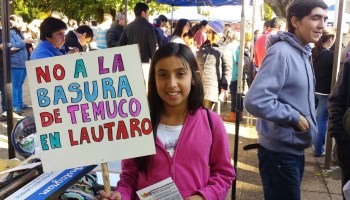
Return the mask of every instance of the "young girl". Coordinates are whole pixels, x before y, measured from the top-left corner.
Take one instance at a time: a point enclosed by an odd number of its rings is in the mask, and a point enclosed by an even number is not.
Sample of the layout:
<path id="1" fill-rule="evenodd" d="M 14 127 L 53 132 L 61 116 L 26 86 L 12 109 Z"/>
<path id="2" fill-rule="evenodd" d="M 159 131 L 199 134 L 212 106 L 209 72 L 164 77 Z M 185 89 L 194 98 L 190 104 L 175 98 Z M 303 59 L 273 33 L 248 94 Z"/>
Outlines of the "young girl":
<path id="1" fill-rule="evenodd" d="M 235 178 L 235 173 L 230 162 L 230 157 L 227 133 L 220 117 L 216 114 L 203 108 L 203 89 L 196 60 L 190 48 L 185 45 L 176 43 L 169 43 L 159 48 L 153 57 L 149 75 L 148 98 L 156 147 L 156 154 L 149 156 L 124 160 L 122 162 L 122 172 L 115 191 L 109 197 L 103 190 L 100 195 L 106 199 L 138 199 L 136 191 L 171 177 L 184 199 L 189 200 L 203 199 L 214 200 L 224 200 L 231 185 L 231 181 Z"/>

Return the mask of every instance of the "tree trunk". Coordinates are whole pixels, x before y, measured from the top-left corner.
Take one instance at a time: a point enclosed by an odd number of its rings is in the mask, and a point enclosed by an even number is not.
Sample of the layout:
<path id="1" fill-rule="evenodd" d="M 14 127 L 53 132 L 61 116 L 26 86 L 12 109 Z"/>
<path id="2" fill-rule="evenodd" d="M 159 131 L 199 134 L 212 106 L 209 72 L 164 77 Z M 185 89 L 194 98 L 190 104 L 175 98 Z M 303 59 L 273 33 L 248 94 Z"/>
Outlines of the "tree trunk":
<path id="1" fill-rule="evenodd" d="M 276 15 L 276 16 L 283 17 L 287 18 L 287 7 L 289 3 L 293 1 L 294 0 L 264 0 L 264 2 L 268 5 L 269 5 Z"/>

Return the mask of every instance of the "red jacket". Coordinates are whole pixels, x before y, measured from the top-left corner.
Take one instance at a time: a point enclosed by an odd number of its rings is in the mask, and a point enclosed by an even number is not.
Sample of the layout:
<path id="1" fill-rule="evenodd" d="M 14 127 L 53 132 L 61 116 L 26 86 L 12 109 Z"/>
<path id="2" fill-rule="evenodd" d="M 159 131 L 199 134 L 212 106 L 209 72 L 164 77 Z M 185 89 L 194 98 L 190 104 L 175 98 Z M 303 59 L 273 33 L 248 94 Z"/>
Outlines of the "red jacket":
<path id="1" fill-rule="evenodd" d="M 277 34 L 278 30 L 276 29 L 269 28 L 266 32 L 257 39 L 254 45 L 254 62 L 257 67 L 259 67 L 261 66 L 266 53 L 266 48 L 265 48 L 267 37 L 272 34 Z"/>
<path id="2" fill-rule="evenodd" d="M 120 176 L 120 180 L 117 185 L 116 190 L 120 192 L 123 200 L 132 199 L 137 199 L 136 191 L 156 183 L 170 177 L 172 178 L 179 190 L 183 198 L 200 193 L 205 199 L 212 200 L 224 200 L 231 185 L 231 181 L 235 178 L 235 173 L 232 165 L 230 159 L 228 139 L 227 133 L 220 116 L 211 111 L 212 133 L 210 130 L 207 114 L 205 109 L 200 109 L 192 115 L 188 114 L 184 124 L 175 151 L 174 156 L 171 158 L 158 138 L 156 141 L 156 153 L 150 161 L 146 177 L 144 173 L 140 173 L 134 159 L 122 160 L 122 172 Z"/>

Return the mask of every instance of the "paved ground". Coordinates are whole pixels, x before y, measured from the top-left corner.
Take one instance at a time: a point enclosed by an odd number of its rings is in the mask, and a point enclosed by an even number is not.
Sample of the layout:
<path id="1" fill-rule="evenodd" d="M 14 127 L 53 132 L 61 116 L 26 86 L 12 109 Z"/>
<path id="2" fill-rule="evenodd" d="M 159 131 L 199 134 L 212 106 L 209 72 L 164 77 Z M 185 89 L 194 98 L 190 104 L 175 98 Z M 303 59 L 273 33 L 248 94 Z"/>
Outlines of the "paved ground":
<path id="1" fill-rule="evenodd" d="M 239 141 L 237 188 L 236 199 L 245 200 L 250 200 L 263 199 L 262 187 L 258 170 L 258 161 L 256 153 L 256 150 L 247 151 L 243 151 L 242 147 L 247 144 L 255 143 L 257 139 L 257 135 L 254 127 L 245 125 L 241 125 L 240 128 Z M 342 199 L 340 187 L 340 182 L 339 169 L 335 169 L 330 171 L 325 171 L 323 168 L 324 158 L 317 158 L 313 157 L 312 149 L 310 147 L 306 152 L 305 172 L 302 184 L 302 199 L 307 200 L 321 199 L 322 200 L 340 200 Z M 6 122 L 0 122 L 0 159 L 4 159 L 8 158 L 7 147 L 7 126 Z M 233 158 L 234 138 L 235 125 L 232 123 L 225 123 L 229 135 L 231 154 Z M 24 94 L 23 94 L 25 103 L 31 105 L 28 82 L 26 82 L 24 86 Z M 228 113 L 230 106 L 229 102 L 226 104 L 221 104 L 221 115 L 224 116 Z M 33 113 L 31 109 L 26 111 L 22 116 L 14 115 L 14 124 L 19 120 L 25 116 L 29 116 Z M 246 112 L 243 124 L 246 124 Z M 229 194 L 227 199 L 231 199 L 231 195 Z M 18 158 L 23 159 L 23 158 L 17 155 Z"/>

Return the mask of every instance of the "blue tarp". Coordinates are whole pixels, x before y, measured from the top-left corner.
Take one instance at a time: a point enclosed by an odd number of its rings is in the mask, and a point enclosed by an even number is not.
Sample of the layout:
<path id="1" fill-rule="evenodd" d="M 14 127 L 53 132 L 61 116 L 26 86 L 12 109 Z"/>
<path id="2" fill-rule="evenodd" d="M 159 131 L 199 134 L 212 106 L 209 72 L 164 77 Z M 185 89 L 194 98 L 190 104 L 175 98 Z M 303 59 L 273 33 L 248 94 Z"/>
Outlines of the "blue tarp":
<path id="1" fill-rule="evenodd" d="M 232 5 L 242 5 L 242 0 L 156 0 L 156 2 L 173 6 L 215 6 Z M 250 4 L 252 5 L 252 0 L 250 0 Z"/>

